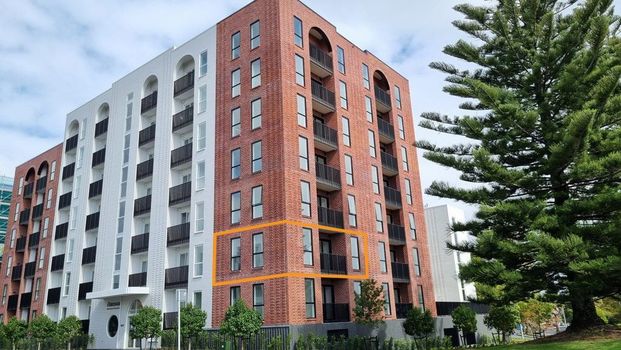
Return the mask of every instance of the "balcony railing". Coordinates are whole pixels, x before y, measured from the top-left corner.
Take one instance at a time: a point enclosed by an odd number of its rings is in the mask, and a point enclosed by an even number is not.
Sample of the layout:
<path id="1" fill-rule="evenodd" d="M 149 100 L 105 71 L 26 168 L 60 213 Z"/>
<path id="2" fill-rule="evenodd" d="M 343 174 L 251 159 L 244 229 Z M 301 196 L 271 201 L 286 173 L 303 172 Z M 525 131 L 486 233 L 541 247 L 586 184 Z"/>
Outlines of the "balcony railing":
<path id="1" fill-rule="evenodd" d="M 82 265 L 90 264 L 95 263 L 96 257 L 96 250 L 97 246 L 91 246 L 93 247 L 84 248 L 82 254 Z"/>
<path id="2" fill-rule="evenodd" d="M 385 120 L 381 118 L 377 118 L 380 141 L 384 143 L 389 143 L 394 142 L 395 138 L 394 126 L 392 124 Z"/>
<path id="3" fill-rule="evenodd" d="M 320 189 L 326 191 L 333 191 L 341 189 L 341 184 L 340 173 L 339 169 L 320 163 L 315 163 L 316 171 L 316 175 L 318 183 L 317 186 Z"/>
<path id="4" fill-rule="evenodd" d="M 386 202 L 386 205 L 387 209 L 393 210 L 402 208 L 401 192 L 393 188 L 388 186 L 384 186 L 384 194 Z"/>
<path id="5" fill-rule="evenodd" d="M 156 124 L 154 124 L 140 131 L 139 136 L 139 146 L 142 146 L 151 142 L 155 140 L 156 130 Z"/>
<path id="6" fill-rule="evenodd" d="M 18 302 L 18 297 L 19 297 L 16 293 L 15 295 L 11 295 L 8 297 L 8 301 L 7 310 L 10 311 L 15 311 L 17 310 Z"/>
<path id="7" fill-rule="evenodd" d="M 25 309 L 30 308 L 31 303 L 32 299 L 32 292 L 28 292 L 26 293 L 22 293 L 20 299 L 20 307 L 21 309 Z"/>
<path id="8" fill-rule="evenodd" d="M 396 315 L 398 319 L 403 319 L 407 317 L 407 313 L 413 308 L 413 304 L 409 303 L 399 303 L 395 304 L 396 314 Z"/>
<path id="9" fill-rule="evenodd" d="M 174 132 L 187 126 L 191 125 L 193 121 L 193 106 L 191 105 L 184 110 L 173 115 L 172 127 L 172 131 Z"/>
<path id="10" fill-rule="evenodd" d="M 46 303 L 47 305 L 58 304 L 60 300 L 61 291 L 61 287 L 56 287 L 58 288 L 52 288 L 48 289 L 47 297 L 47 301 Z"/>
<path id="11" fill-rule="evenodd" d="M 312 80 L 311 85 L 313 100 L 318 102 L 322 106 L 317 106 L 317 110 L 322 113 L 327 113 L 335 111 L 335 94 L 331 91 L 316 81 Z"/>
<path id="12" fill-rule="evenodd" d="M 30 208 L 27 208 L 20 212 L 19 220 L 19 224 L 22 225 L 27 225 L 29 221 L 30 217 Z"/>
<path id="13" fill-rule="evenodd" d="M 24 252 L 26 246 L 27 240 L 27 238 L 25 237 L 21 237 L 16 240 L 16 252 Z"/>
<path id="14" fill-rule="evenodd" d="M 22 265 L 17 265 L 19 266 L 15 266 L 12 268 L 11 279 L 13 281 L 20 281 L 21 279 L 22 269 Z"/>
<path id="15" fill-rule="evenodd" d="M 405 232 L 405 228 L 403 226 L 394 224 L 388 224 L 388 228 L 389 242 L 392 245 L 404 245 L 406 242 Z"/>
<path id="16" fill-rule="evenodd" d="M 394 262 L 391 263 L 392 270 L 392 274 L 394 282 L 407 282 L 410 280 L 409 271 L 409 265 L 404 263 Z"/>
<path id="17" fill-rule="evenodd" d="M 57 240 L 62 239 L 67 237 L 69 224 L 68 222 L 56 226 L 55 236 L 55 240 Z"/>
<path id="18" fill-rule="evenodd" d="M 41 193 L 41 192 L 45 192 L 46 185 L 47 183 L 47 176 L 45 176 L 38 179 L 37 178 L 36 185 L 36 192 Z"/>
<path id="19" fill-rule="evenodd" d="M 95 137 L 101 136 L 102 135 L 106 133 L 108 129 L 108 126 L 109 118 L 105 118 L 96 124 L 95 129 Z"/>
<path id="20" fill-rule="evenodd" d="M 104 148 L 100 150 L 93 153 L 92 158 L 92 167 L 95 167 L 99 165 L 104 163 L 105 161 L 106 148 Z"/>
<path id="21" fill-rule="evenodd" d="M 24 278 L 29 278 L 34 276 L 35 275 L 36 265 L 36 261 L 34 261 L 32 262 L 26 263 L 24 269 Z"/>
<path id="22" fill-rule="evenodd" d="M 165 288 L 169 288 L 182 287 L 187 285 L 188 279 L 188 266 L 187 265 L 166 269 L 165 272 Z"/>
<path id="23" fill-rule="evenodd" d="M 78 134 L 75 135 L 67 139 L 65 143 L 65 152 L 68 152 L 76 148 L 78 143 Z"/>
<path id="24" fill-rule="evenodd" d="M 128 286 L 131 287 L 139 287 L 146 286 L 147 282 L 147 272 L 139 272 L 141 273 L 130 274 L 128 278 Z"/>
<path id="25" fill-rule="evenodd" d="M 143 114 L 149 111 L 157 106 L 157 99 L 158 93 L 159 92 L 155 91 L 153 93 L 145 97 L 141 100 L 141 114 Z"/>
<path id="26" fill-rule="evenodd" d="M 28 247 L 31 248 L 38 246 L 40 238 L 40 232 L 36 232 L 29 235 L 28 243 Z"/>
<path id="27" fill-rule="evenodd" d="M 64 194 L 59 197 L 58 209 L 61 210 L 61 209 L 69 207 L 71 205 L 72 197 L 72 192 L 69 192 Z"/>
<path id="28" fill-rule="evenodd" d="M 134 216 L 137 216 L 145 214 L 150 212 L 151 210 L 152 195 L 148 195 L 143 197 L 142 197 L 135 200 L 134 205 Z"/>
<path id="29" fill-rule="evenodd" d="M 389 176 L 393 176 L 398 174 L 398 165 L 397 158 L 385 152 L 381 151 L 381 160 L 384 173 L 384 174 Z"/>
<path id="30" fill-rule="evenodd" d="M 97 181 L 90 184 L 89 187 L 89 198 L 92 198 L 97 197 L 101 195 L 103 191 L 103 179 Z"/>
<path id="31" fill-rule="evenodd" d="M 43 214 L 44 204 L 42 203 L 33 207 L 32 212 L 32 220 L 34 221 L 37 219 L 41 218 L 42 214 Z"/>
<path id="32" fill-rule="evenodd" d="M 87 216 L 86 220 L 85 229 L 87 231 L 95 229 L 99 227 L 100 212 L 96 212 Z"/>
<path id="33" fill-rule="evenodd" d="M 144 234 L 137 235 L 132 237 L 131 248 L 131 254 L 135 254 L 143 252 L 148 251 L 149 243 L 149 233 L 142 233 Z"/>
<path id="34" fill-rule="evenodd" d="M 310 47 L 310 52 L 311 72 L 317 75 L 322 78 L 332 75 L 333 71 L 333 60 L 332 56 L 323 50 L 316 46 L 311 44 Z"/>
<path id="35" fill-rule="evenodd" d="M 337 130 L 333 129 L 322 123 L 318 121 L 314 121 L 314 138 L 317 143 L 315 146 L 325 152 L 329 152 L 338 149 L 338 135 Z"/>
<path id="36" fill-rule="evenodd" d="M 185 202 L 190 200 L 191 197 L 192 187 L 191 181 L 189 181 L 184 183 L 170 188 L 169 191 L 169 205 L 174 205 Z"/>
<path id="37" fill-rule="evenodd" d="M 171 168 L 173 168 L 180 165 L 191 161 L 192 157 L 192 142 L 171 151 Z"/>
<path id="38" fill-rule="evenodd" d="M 178 225 L 172 226 L 167 229 L 167 247 L 188 243 L 189 242 L 190 230 L 190 222 L 184 223 Z"/>
<path id="39" fill-rule="evenodd" d="M 62 176 L 62 180 L 65 180 L 73 177 L 75 172 L 75 162 L 65 166 L 63 169 Z"/>
<path id="40" fill-rule="evenodd" d="M 59 254 L 61 255 L 57 255 L 52 258 L 51 269 L 50 269 L 52 272 L 62 270 L 64 266 L 64 262 L 65 254 Z"/>
<path id="41" fill-rule="evenodd" d="M 343 215 L 342 211 L 339 211 L 324 207 L 318 206 L 318 220 L 319 224 L 333 227 L 338 228 L 343 228 Z"/>
<path id="42" fill-rule="evenodd" d="M 149 159 L 149 160 L 143 162 L 137 165 L 136 180 L 141 180 L 152 176 L 153 172 L 154 165 L 154 161 L 153 159 Z"/>
<path id="43" fill-rule="evenodd" d="M 341 322 L 350 322 L 350 315 L 349 304 L 324 303 L 323 306 L 323 319 L 324 323 Z"/>
<path id="44" fill-rule="evenodd" d="M 27 199 L 33 198 L 32 197 L 32 196 L 34 188 L 34 182 L 33 184 L 32 182 L 25 185 L 23 191 L 23 197 Z"/>
<path id="45" fill-rule="evenodd" d="M 321 272 L 325 273 L 340 274 L 347 274 L 347 268 L 346 261 L 348 257 L 344 256 L 322 253 L 320 256 L 320 262 Z"/>
<path id="46" fill-rule="evenodd" d="M 93 282 L 85 282 L 87 283 L 82 283 L 79 285 L 78 300 L 86 300 L 86 294 L 92 292 L 93 286 Z"/>
<path id="47" fill-rule="evenodd" d="M 193 69 L 192 71 L 183 76 L 175 81 L 174 84 L 174 97 L 176 97 L 184 92 L 188 91 L 194 87 L 194 75 L 195 71 Z"/>
<path id="48" fill-rule="evenodd" d="M 175 329 L 177 326 L 177 312 L 168 312 L 163 314 L 163 329 L 166 330 L 171 329 Z"/>
<path id="49" fill-rule="evenodd" d="M 390 94 L 377 86 L 375 86 L 374 91 L 375 89 L 376 104 L 377 108 L 382 112 L 387 112 L 391 110 L 391 98 Z"/>

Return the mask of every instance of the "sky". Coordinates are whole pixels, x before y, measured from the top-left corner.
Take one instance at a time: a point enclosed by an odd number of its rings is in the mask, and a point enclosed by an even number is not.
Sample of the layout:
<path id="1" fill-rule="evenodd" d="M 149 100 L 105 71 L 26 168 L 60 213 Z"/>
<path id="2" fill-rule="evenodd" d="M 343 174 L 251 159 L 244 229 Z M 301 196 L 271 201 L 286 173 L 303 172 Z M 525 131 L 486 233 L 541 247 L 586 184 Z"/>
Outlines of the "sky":
<path id="1" fill-rule="evenodd" d="M 167 49 L 182 44 L 251 1 L 245 0 L 116 0 L 94 1 L 72 0 L 0 0 L 0 175 L 13 175 L 16 166 L 62 141 L 66 114 L 108 89 L 112 83 Z M 465 37 L 450 22 L 461 17 L 451 7 L 465 0 L 303 0 L 306 4 L 336 26 L 338 31 L 358 46 L 370 51 L 409 79 L 413 106 L 413 124 L 418 125 L 420 112 L 435 111 L 451 115 L 458 114 L 458 100 L 442 92 L 444 75 L 429 69 L 429 63 L 435 61 L 458 62 L 442 54 L 443 46 Z M 458 183 L 458 173 L 426 161 L 418 151 L 422 190 L 436 180 Z M 448 146 L 456 140 L 416 127 L 416 137 Z M 430 206 L 453 202 L 425 195 L 424 203 Z M 470 217 L 475 209 L 456 203 Z M 490 0 L 471 0 L 468 2 L 482 4 Z M 619 9 L 621 0 L 614 0 Z"/>

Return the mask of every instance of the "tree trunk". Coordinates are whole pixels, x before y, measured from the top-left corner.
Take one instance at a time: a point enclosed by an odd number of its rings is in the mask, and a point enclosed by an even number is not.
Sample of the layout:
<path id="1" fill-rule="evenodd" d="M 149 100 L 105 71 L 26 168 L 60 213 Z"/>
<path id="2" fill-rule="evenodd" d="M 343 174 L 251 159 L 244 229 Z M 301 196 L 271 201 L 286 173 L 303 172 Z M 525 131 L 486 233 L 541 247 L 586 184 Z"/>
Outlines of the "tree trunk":
<path id="1" fill-rule="evenodd" d="M 191 338 L 188 338 L 188 350 L 191 350 L 191 347 L 192 343 Z"/>
<path id="2" fill-rule="evenodd" d="M 67 344 L 67 350 L 71 350 L 71 342 L 70 340 Z"/>
<path id="3" fill-rule="evenodd" d="M 583 330 L 590 327 L 599 326 L 604 324 L 603 320 L 597 315 L 593 299 L 590 295 L 585 295 L 584 293 L 576 292 L 572 292 L 571 301 L 573 316 L 570 326 L 568 327 L 568 331 L 575 332 Z"/>

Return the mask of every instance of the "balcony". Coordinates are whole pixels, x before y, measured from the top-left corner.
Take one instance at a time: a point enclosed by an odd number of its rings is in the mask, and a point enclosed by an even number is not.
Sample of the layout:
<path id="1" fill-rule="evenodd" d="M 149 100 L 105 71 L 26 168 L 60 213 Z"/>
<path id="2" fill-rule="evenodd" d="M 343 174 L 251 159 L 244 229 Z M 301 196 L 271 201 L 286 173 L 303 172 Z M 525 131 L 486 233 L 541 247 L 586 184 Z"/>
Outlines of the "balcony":
<path id="1" fill-rule="evenodd" d="M 152 143 L 155 139 L 156 131 L 156 124 L 154 124 L 140 131 L 139 136 L 139 146 L 141 147 L 147 144 L 148 144 Z"/>
<path id="2" fill-rule="evenodd" d="M 191 128 L 193 121 L 193 106 L 191 105 L 184 110 L 173 115 L 172 122 L 172 131 L 175 132 L 182 133 L 193 130 Z"/>
<path id="3" fill-rule="evenodd" d="M 146 179 L 151 178 L 153 174 L 154 160 L 150 159 L 148 160 L 138 164 L 137 167 L 136 176 L 136 180 L 138 181 Z"/>
<path id="4" fill-rule="evenodd" d="M 131 254 L 136 254 L 148 251 L 149 243 L 149 233 L 142 233 L 144 234 L 137 235 L 132 237 L 131 246 Z"/>
<path id="5" fill-rule="evenodd" d="M 320 256 L 320 265 L 322 273 L 339 274 L 347 274 L 346 256 L 335 255 L 331 254 L 322 253 Z"/>
<path id="6" fill-rule="evenodd" d="M 323 225 L 338 228 L 344 228 L 343 221 L 343 215 L 342 211 L 339 211 L 324 207 L 318 206 L 318 221 L 320 225 Z"/>
<path id="7" fill-rule="evenodd" d="M 407 317 L 407 313 L 413 308 L 413 304 L 409 303 L 396 303 L 395 306 L 397 319 L 404 319 Z"/>
<path id="8" fill-rule="evenodd" d="M 31 248 L 38 246 L 40 239 L 40 232 L 36 232 L 29 235 L 28 243 L 28 247 Z"/>
<path id="9" fill-rule="evenodd" d="M 177 325 L 177 312 L 168 312 L 163 314 L 163 329 L 165 330 L 172 329 L 176 329 Z"/>
<path id="10" fill-rule="evenodd" d="M 314 124 L 314 132 L 315 148 L 319 149 L 325 152 L 330 152 L 338 149 L 338 135 L 337 130 L 331 128 L 326 125 L 325 124 L 315 120 L 313 126 Z"/>
<path id="11" fill-rule="evenodd" d="M 166 269 L 165 272 L 165 288 L 174 288 L 183 287 L 187 286 L 188 278 L 188 266 L 187 265 Z"/>
<path id="12" fill-rule="evenodd" d="M 389 144 L 395 141 L 395 136 L 394 127 L 392 124 L 385 120 L 381 118 L 377 118 L 378 124 L 379 136 L 380 142 L 385 144 Z"/>
<path id="13" fill-rule="evenodd" d="M 394 262 L 391 263 L 392 270 L 393 282 L 398 283 L 409 283 L 410 279 L 409 272 L 409 265 L 404 263 Z"/>
<path id="14" fill-rule="evenodd" d="M 95 138 L 96 138 L 108 132 L 108 126 L 109 118 L 105 118 L 96 124 L 95 129 Z"/>
<path id="15" fill-rule="evenodd" d="M 192 185 L 191 180 L 180 185 L 174 186 L 169 189 L 169 206 L 172 206 L 187 202 L 191 200 Z"/>
<path id="16" fill-rule="evenodd" d="M 335 94 L 331 91 L 316 81 L 312 80 L 311 82 L 311 86 L 313 101 L 312 105 L 314 110 L 318 111 L 319 113 L 324 114 L 331 113 L 336 111 L 335 104 Z"/>
<path id="17" fill-rule="evenodd" d="M 333 74 L 333 61 L 332 56 L 318 47 L 311 44 L 310 47 L 310 54 L 311 72 L 319 77 L 324 78 Z"/>
<path id="18" fill-rule="evenodd" d="M 186 97 L 186 93 L 193 89 L 194 85 L 194 77 L 195 71 L 193 70 L 181 77 L 174 82 L 174 97 L 178 97 L 182 98 Z"/>
<path id="19" fill-rule="evenodd" d="M 402 226 L 394 224 L 388 224 L 388 228 L 389 244 L 392 245 L 405 245 L 406 241 L 405 232 L 405 228 Z"/>
<path id="20" fill-rule="evenodd" d="M 190 230 L 190 222 L 184 223 L 178 225 L 172 226 L 167 229 L 167 247 L 175 246 L 177 245 L 186 244 L 189 242 Z"/>
<path id="21" fill-rule="evenodd" d="M 391 98 L 390 94 L 377 86 L 375 86 L 375 91 L 376 107 L 378 111 L 382 113 L 386 113 L 390 111 L 391 109 Z"/>
<path id="22" fill-rule="evenodd" d="M 14 281 L 20 281 L 21 279 L 22 269 L 22 265 L 17 265 L 19 266 L 14 266 L 12 269 L 11 276 L 11 280 Z"/>
<path id="23" fill-rule="evenodd" d="M 65 180 L 73 177 L 75 172 L 75 163 L 76 162 L 72 163 L 63 167 L 62 176 L 62 180 Z"/>
<path id="24" fill-rule="evenodd" d="M 316 163 L 315 166 L 316 170 L 317 186 L 318 189 L 328 192 L 340 190 L 341 189 L 340 172 L 337 168 L 331 167 L 327 165 L 319 163 Z"/>
<path id="25" fill-rule="evenodd" d="M 62 270 L 64 266 L 64 262 L 65 254 L 61 254 L 53 257 L 52 260 L 50 271 L 52 272 L 56 271 L 60 271 Z"/>
<path id="26" fill-rule="evenodd" d="M 153 111 L 153 115 L 154 114 L 154 110 L 157 105 L 157 101 L 158 93 L 159 92 L 155 91 L 149 95 L 145 97 L 141 100 L 141 114 L 145 114 L 148 112 Z"/>
<path id="27" fill-rule="evenodd" d="M 67 237 L 69 224 L 68 222 L 56 226 L 55 236 L 55 240 L 57 240 L 62 239 Z"/>
<path id="28" fill-rule="evenodd" d="M 22 293 L 21 295 L 20 302 L 19 304 L 21 309 L 25 309 L 30 308 L 31 303 L 32 299 L 32 292 L 27 292 L 29 293 Z"/>
<path id="29" fill-rule="evenodd" d="M 397 210 L 402 208 L 402 205 L 401 192 L 393 188 L 388 186 L 384 186 L 384 195 L 386 203 L 386 208 L 390 210 Z"/>
<path id="30" fill-rule="evenodd" d="M 387 176 L 394 176 L 398 174 L 398 165 L 397 158 L 396 158 L 389 154 L 383 151 L 381 151 L 381 158 L 383 174 Z"/>
<path id="31" fill-rule="evenodd" d="M 47 176 L 45 176 L 38 179 L 37 179 L 36 183 L 36 187 L 35 189 L 37 193 L 41 193 L 46 191 L 45 190 L 47 182 Z"/>
<path id="32" fill-rule="evenodd" d="M 48 289 L 47 297 L 47 301 L 46 303 L 47 305 L 58 304 L 60 300 L 61 291 L 61 287 L 56 287 L 58 288 L 52 288 Z"/>
<path id="33" fill-rule="evenodd" d="M 77 148 L 78 140 L 78 136 L 77 134 L 67 139 L 65 143 L 65 152 L 68 152 L 73 150 Z"/>
<path id="34" fill-rule="evenodd" d="M 82 300 L 86 300 L 86 294 L 92 292 L 93 286 L 93 282 L 87 282 L 85 283 L 81 283 L 79 286 L 78 297 L 78 301 Z"/>
<path id="35" fill-rule="evenodd" d="M 27 263 L 26 262 L 24 269 L 24 278 L 31 278 L 35 275 L 36 265 L 36 261 L 31 262 Z"/>
<path id="36" fill-rule="evenodd" d="M 86 219 L 85 230 L 87 231 L 95 229 L 97 229 L 99 226 L 100 212 L 96 212 L 87 216 Z"/>
<path id="37" fill-rule="evenodd" d="M 82 258 L 82 265 L 85 265 L 95 263 L 96 257 L 96 246 L 92 246 L 92 247 L 85 248 L 83 249 Z"/>
<path id="38" fill-rule="evenodd" d="M 100 150 L 93 153 L 92 158 L 92 168 L 96 168 L 97 166 L 102 165 L 105 161 L 105 156 L 106 148 L 104 148 Z"/>
<path id="39" fill-rule="evenodd" d="M 20 212 L 19 219 L 19 224 L 22 225 L 28 225 L 28 224 L 30 217 L 30 208 L 27 208 Z"/>
<path id="40" fill-rule="evenodd" d="M 192 159 L 192 142 L 171 151 L 171 169 L 187 163 L 190 163 Z"/>
<path id="41" fill-rule="evenodd" d="M 25 237 L 21 237 L 16 240 L 16 252 L 24 252 L 26 246 L 27 240 L 27 238 Z"/>
<path id="42" fill-rule="evenodd" d="M 150 213 L 151 209 L 151 204 L 152 198 L 151 194 L 146 196 L 142 197 L 135 200 L 134 205 L 134 216 L 139 216 L 144 215 Z"/>
<path id="43" fill-rule="evenodd" d="M 130 274 L 128 280 L 128 286 L 131 287 L 142 287 L 146 286 L 147 282 L 147 272 L 139 272 L 141 273 Z"/>
<path id="44" fill-rule="evenodd" d="M 60 196 L 59 199 L 58 208 L 59 210 L 70 207 L 72 200 L 72 192 L 68 192 Z"/>
<path id="45" fill-rule="evenodd" d="M 343 322 L 350 322 L 350 315 L 349 304 L 341 304 L 327 303 L 329 304 L 323 303 L 323 319 L 324 323 Z"/>
<path id="46" fill-rule="evenodd" d="M 26 199 L 31 199 L 32 197 L 33 192 L 34 188 L 34 182 L 33 184 L 32 182 L 25 185 L 23 191 L 23 197 Z"/>
<path id="47" fill-rule="evenodd" d="M 42 217 L 44 206 L 44 204 L 42 203 L 33 207 L 32 212 L 32 220 L 34 221 Z"/>
<path id="48" fill-rule="evenodd" d="M 15 311 L 17 310 L 18 302 L 18 295 L 16 294 L 14 295 L 10 295 L 8 298 L 7 312 L 8 311 Z"/>
<path id="49" fill-rule="evenodd" d="M 89 185 L 89 199 L 90 199 L 101 196 L 103 189 L 103 179 L 102 178 L 101 180 L 94 182 Z"/>

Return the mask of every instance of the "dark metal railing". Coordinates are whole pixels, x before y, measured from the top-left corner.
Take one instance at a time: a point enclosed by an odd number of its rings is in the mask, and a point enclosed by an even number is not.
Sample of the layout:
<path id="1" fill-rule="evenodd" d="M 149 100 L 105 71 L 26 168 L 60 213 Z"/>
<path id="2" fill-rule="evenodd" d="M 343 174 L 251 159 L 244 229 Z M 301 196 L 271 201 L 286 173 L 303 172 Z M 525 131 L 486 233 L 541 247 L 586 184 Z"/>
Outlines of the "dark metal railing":
<path id="1" fill-rule="evenodd" d="M 318 206 L 318 220 L 319 224 L 325 225 L 338 228 L 343 228 L 343 212 L 324 207 Z"/>
<path id="2" fill-rule="evenodd" d="M 350 315 L 349 304 L 324 303 L 323 306 L 323 320 L 325 323 L 336 322 L 350 322 Z"/>
<path id="3" fill-rule="evenodd" d="M 41 217 L 43 213 L 44 205 L 43 203 L 37 205 L 32 208 L 32 219 L 33 221 Z"/>
<path id="4" fill-rule="evenodd" d="M 154 167 L 154 162 L 153 158 L 143 162 L 137 165 L 136 179 L 137 181 L 148 177 L 152 176 Z"/>
<path id="5" fill-rule="evenodd" d="M 154 124 L 140 131 L 139 136 L 139 146 L 142 146 L 146 144 L 155 140 L 156 130 L 156 124 Z"/>
<path id="6" fill-rule="evenodd" d="M 35 275 L 36 265 L 36 261 L 34 261 L 32 262 L 26 263 L 24 269 L 24 278 L 27 278 L 32 277 Z"/>
<path id="7" fill-rule="evenodd" d="M 103 179 L 97 181 L 90 184 L 89 187 L 89 198 L 91 198 L 96 197 L 102 194 L 103 190 Z"/>
<path id="8" fill-rule="evenodd" d="M 184 183 L 170 188 L 169 191 L 169 205 L 173 205 L 187 201 L 189 201 L 191 197 L 192 185 L 191 181 L 189 181 Z"/>
<path id="9" fill-rule="evenodd" d="M 182 164 L 191 161 L 192 157 L 192 142 L 171 151 L 171 168 Z"/>
<path id="10" fill-rule="evenodd" d="M 392 273 L 393 279 L 404 280 L 410 280 L 409 271 L 409 265 L 404 263 L 394 262 L 392 262 L 391 265 L 392 269 Z"/>
<path id="11" fill-rule="evenodd" d="M 167 229 L 167 246 L 172 246 L 187 243 L 189 242 L 190 230 L 190 222 L 184 223 L 178 225 L 172 226 Z"/>
<path id="12" fill-rule="evenodd" d="M 393 188 L 388 186 L 384 186 L 384 193 L 385 199 L 387 204 L 390 204 L 391 207 L 401 207 L 402 205 L 401 192 Z"/>
<path id="13" fill-rule="evenodd" d="M 405 244 L 406 240 L 405 233 L 405 229 L 403 226 L 394 224 L 388 224 L 388 232 L 390 243 L 390 244 L 395 245 L 401 245 Z"/>
<path id="14" fill-rule="evenodd" d="M 141 273 L 130 274 L 128 278 L 128 286 L 131 287 L 139 287 L 146 286 L 147 282 L 147 272 L 139 272 Z"/>
<path id="15" fill-rule="evenodd" d="M 157 103 L 158 92 L 157 90 L 155 91 L 149 95 L 145 96 L 141 101 L 141 114 L 145 113 L 150 110 L 156 107 Z"/>
<path id="16" fill-rule="evenodd" d="M 46 187 L 47 181 L 47 176 L 45 176 L 38 179 L 37 178 L 36 185 L 36 192 L 41 193 L 39 192 L 44 192 Z"/>
<path id="17" fill-rule="evenodd" d="M 391 140 L 394 141 L 395 138 L 394 127 L 392 124 L 385 120 L 381 118 L 377 118 L 378 123 L 378 127 L 379 133 Z"/>
<path id="18" fill-rule="evenodd" d="M 413 308 L 413 304 L 409 303 L 396 303 L 395 306 L 396 311 L 396 315 L 398 319 L 402 319 L 407 317 L 407 313 Z"/>
<path id="19" fill-rule="evenodd" d="M 97 137 L 107 132 L 108 128 L 108 126 L 109 118 L 105 118 L 96 124 L 95 129 L 95 137 Z"/>
<path id="20" fill-rule="evenodd" d="M 61 288 L 62 287 L 58 287 L 56 288 L 52 288 L 48 289 L 47 297 L 47 301 L 46 304 L 49 305 L 54 304 L 58 304 L 60 300 Z"/>
<path id="21" fill-rule="evenodd" d="M 93 282 L 85 282 L 87 283 L 82 283 L 79 285 L 78 300 L 85 300 L 86 298 L 86 294 L 92 292 L 93 286 Z"/>
<path id="22" fill-rule="evenodd" d="M 27 225 L 29 221 L 30 217 L 30 212 L 31 212 L 30 208 L 28 208 L 21 211 L 19 217 L 19 224 L 22 225 Z"/>
<path id="23" fill-rule="evenodd" d="M 134 203 L 134 216 L 142 215 L 143 214 L 148 213 L 151 211 L 151 207 L 152 197 L 151 195 L 146 195 L 146 196 L 136 199 Z"/>
<path id="24" fill-rule="evenodd" d="M 328 273 L 343 274 L 347 274 L 347 266 L 346 262 L 348 257 L 338 255 L 322 253 L 320 256 L 320 262 L 321 272 Z"/>
<path id="25" fill-rule="evenodd" d="M 193 121 L 193 106 L 191 105 L 184 109 L 184 110 L 173 115 L 172 128 L 173 132 L 178 130 L 188 125 L 191 125 Z"/>
<path id="26" fill-rule="evenodd" d="M 72 192 L 68 192 L 60 196 L 59 199 L 58 208 L 59 210 L 70 206 L 72 201 Z"/>
<path id="27" fill-rule="evenodd" d="M 74 176 L 75 170 L 75 162 L 65 166 L 63 169 L 62 176 L 62 180 L 65 180 Z"/>
<path id="28" fill-rule="evenodd" d="M 8 301 L 7 310 L 10 311 L 16 311 L 17 309 L 18 303 L 18 299 L 19 295 L 15 294 L 16 295 L 11 295 L 8 297 Z"/>
<path id="29" fill-rule="evenodd" d="M 99 227 L 100 212 L 96 212 L 87 216 L 86 219 L 85 230 L 88 231 Z"/>
<path id="30" fill-rule="evenodd" d="M 20 299 L 20 308 L 23 309 L 30 308 L 31 303 L 32 299 L 32 292 L 28 292 L 26 293 L 22 293 Z"/>
<path id="31" fill-rule="evenodd" d="M 23 191 L 23 197 L 27 199 L 32 197 L 33 192 L 34 188 L 34 183 L 32 182 L 25 185 Z"/>
<path id="32" fill-rule="evenodd" d="M 311 60 L 325 69 L 331 72 L 333 71 L 333 61 L 332 56 L 323 50 L 318 47 L 314 45 L 310 45 L 310 56 Z"/>
<path id="33" fill-rule="evenodd" d="M 384 105 L 390 109 L 391 107 L 391 99 L 390 94 L 377 86 L 374 87 L 375 93 L 376 101 L 383 104 Z"/>
<path id="34" fill-rule="evenodd" d="M 132 237 L 131 248 L 131 254 L 134 254 L 143 252 L 148 250 L 149 244 L 149 233 L 142 233 L 144 234 L 137 235 Z"/>
<path id="35" fill-rule="evenodd" d="M 61 255 L 57 255 L 52 258 L 51 269 L 52 273 L 54 271 L 62 270 L 64 265 L 64 262 L 65 254 L 59 254 Z"/>
<path id="36" fill-rule="evenodd" d="M 320 163 L 316 163 L 316 176 L 319 180 L 328 184 L 334 187 L 339 188 L 341 187 L 340 173 L 339 169 Z"/>
<path id="37" fill-rule="evenodd" d="M 23 252 L 25 249 L 27 241 L 27 238 L 25 237 L 21 237 L 16 240 L 16 252 Z"/>
<path id="38" fill-rule="evenodd" d="M 313 80 L 311 83 L 312 96 L 333 109 L 335 109 L 335 94 L 331 91 L 319 83 Z"/>
<path id="39" fill-rule="evenodd" d="M 65 143 L 65 152 L 67 152 L 76 148 L 78 143 L 78 136 L 77 134 L 67 139 Z"/>
<path id="40" fill-rule="evenodd" d="M 100 150 L 93 153 L 92 158 L 92 167 L 98 166 L 99 165 L 105 162 L 106 148 L 104 148 Z"/>
<path id="41" fill-rule="evenodd" d="M 175 97 L 182 93 L 191 89 L 194 87 L 194 75 L 195 71 L 193 69 L 192 71 L 183 76 L 175 81 L 174 84 L 174 95 Z"/>
<path id="42" fill-rule="evenodd" d="M 397 158 L 383 151 L 381 151 L 381 158 L 382 166 L 392 170 L 396 172 L 398 171 L 398 165 Z"/>
<path id="43" fill-rule="evenodd" d="M 187 265 L 166 269 L 165 272 L 165 288 L 170 288 L 183 286 L 187 285 L 188 279 L 188 266 Z"/>
<path id="44" fill-rule="evenodd" d="M 13 281 L 20 281 L 21 279 L 22 269 L 22 265 L 17 265 L 19 266 L 15 266 L 12 268 L 11 279 Z"/>
<path id="45" fill-rule="evenodd" d="M 168 312 L 163 314 L 163 329 L 166 330 L 171 329 L 175 329 L 177 326 L 177 312 Z"/>
<path id="46" fill-rule="evenodd" d="M 31 248 L 38 246 L 40 238 L 40 232 L 36 232 L 29 235 L 28 243 L 28 247 Z"/>
<path id="47" fill-rule="evenodd" d="M 91 264 L 95 262 L 96 258 L 96 250 L 97 246 L 91 246 L 93 247 L 84 248 L 82 254 L 82 265 Z"/>
<path id="48" fill-rule="evenodd" d="M 56 226 L 55 236 L 55 240 L 61 239 L 67 237 L 69 224 L 68 222 Z"/>
<path id="49" fill-rule="evenodd" d="M 333 129 L 322 123 L 318 121 L 314 121 L 314 134 L 315 138 L 324 143 L 331 145 L 336 148 L 338 145 L 338 134 L 337 130 Z"/>

